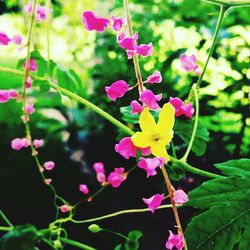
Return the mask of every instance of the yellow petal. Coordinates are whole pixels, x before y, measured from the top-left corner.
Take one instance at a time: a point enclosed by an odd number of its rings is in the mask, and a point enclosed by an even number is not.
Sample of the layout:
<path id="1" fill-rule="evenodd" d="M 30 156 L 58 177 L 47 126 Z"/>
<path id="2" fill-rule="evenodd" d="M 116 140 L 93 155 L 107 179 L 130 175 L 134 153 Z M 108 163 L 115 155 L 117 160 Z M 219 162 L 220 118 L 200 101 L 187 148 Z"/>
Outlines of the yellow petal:
<path id="1" fill-rule="evenodd" d="M 168 135 L 170 130 L 172 130 L 174 125 L 175 115 L 175 110 L 173 106 L 169 103 L 168 103 L 164 105 L 159 115 L 159 117 L 157 125 L 157 130 L 165 135 Z"/>
<path id="2" fill-rule="evenodd" d="M 142 132 L 136 132 L 131 138 L 132 141 L 135 146 L 140 148 L 144 148 L 148 147 L 153 143 L 152 136 L 149 134 Z"/>
<path id="3" fill-rule="evenodd" d="M 167 163 L 169 160 L 169 156 L 166 150 L 166 145 L 159 143 L 155 142 L 157 143 L 153 143 L 150 148 L 153 155 L 157 157 L 161 157 L 167 160 L 166 161 Z"/>
<path id="4" fill-rule="evenodd" d="M 139 119 L 139 123 L 142 131 L 145 132 L 149 132 L 153 130 L 155 130 L 156 126 L 156 122 L 155 122 L 154 118 L 149 111 L 148 107 L 147 109 L 146 107 L 142 112 Z"/>

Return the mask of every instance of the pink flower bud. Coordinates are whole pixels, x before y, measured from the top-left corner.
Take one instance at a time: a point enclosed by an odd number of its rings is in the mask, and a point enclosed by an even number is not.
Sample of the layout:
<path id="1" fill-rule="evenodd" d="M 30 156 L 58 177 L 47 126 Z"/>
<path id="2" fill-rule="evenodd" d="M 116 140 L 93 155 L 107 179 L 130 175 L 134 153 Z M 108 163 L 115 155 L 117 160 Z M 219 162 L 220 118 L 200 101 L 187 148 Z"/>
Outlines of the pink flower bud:
<path id="1" fill-rule="evenodd" d="M 100 173 L 105 173 L 104 164 L 101 162 L 97 162 L 93 164 L 93 167 L 96 173 L 102 172 Z"/>
<path id="2" fill-rule="evenodd" d="M 142 56 L 144 57 L 151 56 L 153 52 L 153 47 L 152 43 L 148 43 L 150 44 L 142 44 L 136 47 L 136 52 L 137 54 Z"/>
<path id="3" fill-rule="evenodd" d="M 38 66 L 36 62 L 33 58 L 30 58 L 29 62 L 28 69 L 30 72 L 35 72 L 36 71 Z M 26 67 L 26 61 L 24 61 L 23 66 L 24 70 Z"/>
<path id="4" fill-rule="evenodd" d="M 54 169 L 55 165 L 56 164 L 52 161 L 48 161 L 44 163 L 43 167 L 47 170 L 49 171 Z"/>
<path id="5" fill-rule="evenodd" d="M 161 167 L 164 165 L 165 161 L 164 159 L 159 157 L 149 158 L 145 158 L 141 157 L 139 160 L 138 167 L 145 170 L 147 174 L 147 177 L 151 176 L 155 176 L 157 174 L 156 169 L 156 168 Z"/>
<path id="6" fill-rule="evenodd" d="M 8 45 L 11 40 L 7 35 L 8 34 L 3 33 L 5 32 L 0 32 L 0 45 L 4 45 L 4 46 Z"/>
<path id="7" fill-rule="evenodd" d="M 16 34 L 16 36 L 15 34 L 11 40 L 11 42 L 17 45 L 21 45 L 22 43 L 22 36 L 18 34 Z"/>
<path id="8" fill-rule="evenodd" d="M 161 204 L 164 199 L 164 195 L 158 194 L 156 194 L 151 197 L 147 199 L 145 198 L 143 198 L 144 204 L 145 202 L 148 206 L 148 207 L 153 214 L 154 212 Z"/>
<path id="9" fill-rule="evenodd" d="M 131 114 L 134 114 L 141 113 L 143 109 L 143 107 L 140 103 L 135 100 L 133 100 L 130 105 L 131 107 Z"/>
<path id="10" fill-rule="evenodd" d="M 95 30 L 99 32 L 104 32 L 105 28 L 107 27 L 110 22 L 108 19 L 104 18 L 101 17 L 94 14 L 94 12 L 90 11 L 84 11 L 82 15 L 82 21 L 84 26 L 86 30 L 90 31 Z"/>
<path id="11" fill-rule="evenodd" d="M 10 98 L 9 95 L 9 91 L 7 90 L 0 90 L 0 103 L 4 103 L 8 102 Z"/>
<path id="12" fill-rule="evenodd" d="M 180 58 L 181 64 L 183 69 L 187 71 L 187 72 L 194 71 L 198 68 L 196 56 L 195 55 L 187 56 L 186 54 L 182 54 Z"/>
<path id="13" fill-rule="evenodd" d="M 101 182 L 99 183 L 105 184 L 106 181 L 106 177 L 105 173 L 100 172 L 99 171 L 96 175 L 98 182 Z"/>
<path id="14" fill-rule="evenodd" d="M 124 22 L 123 18 L 117 18 L 113 16 L 112 15 L 113 25 L 113 29 L 116 31 L 120 31 L 121 30 L 124 23 Z"/>
<path id="15" fill-rule="evenodd" d="M 105 92 L 106 90 L 107 95 L 111 100 L 116 101 L 117 98 L 123 97 L 125 93 L 129 90 L 129 86 L 126 82 L 122 80 L 119 80 L 115 82 L 109 87 L 105 87 Z"/>
<path id="16" fill-rule="evenodd" d="M 45 178 L 45 184 L 50 185 L 52 183 L 52 179 L 51 178 L 47 178 L 46 180 Z"/>
<path id="17" fill-rule="evenodd" d="M 42 139 L 35 139 L 33 142 L 33 144 L 35 148 L 39 148 L 43 146 L 44 142 L 44 140 Z"/>
<path id="18" fill-rule="evenodd" d="M 14 89 L 10 89 L 9 91 L 8 89 L 9 98 L 14 99 L 16 99 L 18 96 L 18 92 Z"/>
<path id="19" fill-rule="evenodd" d="M 146 89 L 148 90 L 146 90 L 140 94 L 140 98 L 139 100 L 146 104 L 151 110 L 155 110 L 160 108 L 157 102 L 158 101 L 160 101 L 162 97 L 162 94 L 154 95 L 154 93 L 150 90 Z"/>
<path id="20" fill-rule="evenodd" d="M 183 103 L 181 99 L 179 98 L 174 98 L 170 97 L 169 101 L 171 104 L 175 109 L 175 116 L 178 117 L 182 115 L 184 115 L 188 118 L 192 118 L 192 117 L 194 113 L 194 109 L 191 103 Z"/>
<path id="21" fill-rule="evenodd" d="M 60 210 L 62 213 L 66 213 L 70 211 L 70 207 L 69 206 L 65 204 L 64 206 L 63 204 L 60 208 Z"/>
<path id="22" fill-rule="evenodd" d="M 26 149 L 29 145 L 30 147 L 30 143 L 28 139 L 26 138 L 16 138 L 12 140 L 11 145 L 11 146 L 13 150 L 18 150 L 16 151 L 20 150 L 25 147 Z"/>
<path id="23" fill-rule="evenodd" d="M 187 202 L 189 199 L 186 193 L 182 190 L 178 190 L 173 193 L 173 198 L 174 202 L 178 205 L 181 205 Z"/>
<path id="24" fill-rule="evenodd" d="M 80 184 L 79 187 L 80 192 L 82 192 L 84 194 L 88 194 L 89 193 L 89 189 L 87 185 L 83 184 Z"/>
<path id="25" fill-rule="evenodd" d="M 123 168 L 115 168 L 115 170 L 109 174 L 108 178 L 107 179 L 107 180 L 111 185 L 113 188 L 116 188 L 120 186 L 122 182 L 126 180 L 127 177 L 125 171 L 124 173 L 125 169 Z"/>
<path id="26" fill-rule="evenodd" d="M 26 80 L 26 88 L 31 88 L 32 86 L 33 80 L 31 76 L 28 76 Z"/>
<path id="27" fill-rule="evenodd" d="M 176 234 L 178 235 L 173 234 L 169 229 L 169 237 L 166 243 L 166 248 L 170 250 L 177 248 L 175 249 L 180 250 L 182 250 L 184 247 L 184 239 L 182 235 L 180 235 Z"/>
<path id="28" fill-rule="evenodd" d="M 25 107 L 26 112 L 30 115 L 34 113 L 35 111 L 34 104 L 27 104 Z"/>
<path id="29" fill-rule="evenodd" d="M 161 83 L 162 81 L 162 77 L 160 72 L 156 70 L 155 70 L 152 75 L 148 76 L 146 82 L 147 83 L 153 84 L 156 83 Z"/>

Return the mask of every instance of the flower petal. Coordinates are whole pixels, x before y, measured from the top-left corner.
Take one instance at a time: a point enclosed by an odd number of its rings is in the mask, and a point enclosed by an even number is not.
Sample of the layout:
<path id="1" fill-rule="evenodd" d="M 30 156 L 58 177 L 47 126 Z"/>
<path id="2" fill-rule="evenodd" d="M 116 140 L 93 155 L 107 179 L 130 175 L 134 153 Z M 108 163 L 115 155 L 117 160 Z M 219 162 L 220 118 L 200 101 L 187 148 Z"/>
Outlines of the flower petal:
<path id="1" fill-rule="evenodd" d="M 175 110 L 173 106 L 169 103 L 168 103 L 164 105 L 159 115 L 159 119 L 157 125 L 157 129 L 158 131 L 162 131 L 165 135 L 164 131 L 165 132 L 168 134 L 169 134 L 169 131 L 173 129 L 175 117 Z"/>
<path id="2" fill-rule="evenodd" d="M 169 160 L 169 156 L 166 150 L 166 145 L 159 143 L 156 142 L 152 144 L 150 148 L 153 155 L 157 157 L 161 157 L 165 159 L 167 161 L 165 162 L 166 164 Z"/>
<path id="3" fill-rule="evenodd" d="M 156 123 L 153 116 L 150 114 L 152 113 L 150 113 L 148 108 L 145 108 L 142 112 L 140 116 L 139 121 L 140 127 L 143 132 L 148 132 L 153 131 L 156 127 Z"/>
<path id="4" fill-rule="evenodd" d="M 144 148 L 148 147 L 153 143 L 152 136 L 150 134 L 142 132 L 136 132 L 131 138 L 132 141 L 135 146 L 140 148 Z"/>

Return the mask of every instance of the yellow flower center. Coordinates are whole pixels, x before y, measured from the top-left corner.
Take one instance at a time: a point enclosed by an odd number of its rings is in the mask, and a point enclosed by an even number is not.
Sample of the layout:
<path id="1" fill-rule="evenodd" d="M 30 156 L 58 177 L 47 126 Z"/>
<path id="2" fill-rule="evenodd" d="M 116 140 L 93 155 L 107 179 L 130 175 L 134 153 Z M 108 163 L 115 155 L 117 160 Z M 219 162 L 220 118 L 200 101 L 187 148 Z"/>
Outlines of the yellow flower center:
<path id="1" fill-rule="evenodd" d="M 155 134 L 153 135 L 152 136 L 152 140 L 156 142 L 160 140 L 160 135 L 159 134 Z"/>

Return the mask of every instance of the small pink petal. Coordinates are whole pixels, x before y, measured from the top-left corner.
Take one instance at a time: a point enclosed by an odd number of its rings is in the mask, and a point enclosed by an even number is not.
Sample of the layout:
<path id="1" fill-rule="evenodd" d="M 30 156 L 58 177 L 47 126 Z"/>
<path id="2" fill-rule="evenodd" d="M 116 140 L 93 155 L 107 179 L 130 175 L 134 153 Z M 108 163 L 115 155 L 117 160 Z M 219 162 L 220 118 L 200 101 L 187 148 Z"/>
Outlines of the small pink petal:
<path id="1" fill-rule="evenodd" d="M 128 51 L 136 51 L 137 46 L 136 43 L 138 38 L 138 34 L 136 31 L 135 33 L 132 37 L 128 37 L 123 34 L 125 33 L 120 34 L 117 39 L 117 41 L 120 47 Z"/>
<path id="2" fill-rule="evenodd" d="M 28 139 L 26 138 L 16 138 L 12 140 L 11 145 L 11 146 L 13 150 L 18 150 L 16 151 L 23 149 L 21 148 L 26 148 L 31 145 L 30 144 L 30 143 Z"/>
<path id="3" fill-rule="evenodd" d="M 25 107 L 25 111 L 30 115 L 34 113 L 35 111 L 34 104 L 27 104 Z"/>
<path id="4" fill-rule="evenodd" d="M 162 77 L 160 72 L 156 70 L 156 71 L 153 72 L 153 74 L 147 77 L 146 83 L 154 84 L 155 83 L 161 83 L 162 81 Z"/>
<path id="5" fill-rule="evenodd" d="M 18 93 L 17 90 L 13 89 L 10 89 L 8 92 L 10 98 L 12 99 L 16 99 L 18 97 Z"/>
<path id="6" fill-rule="evenodd" d="M 70 211 L 70 207 L 69 206 L 65 204 L 64 206 L 63 204 L 60 208 L 60 210 L 62 213 L 66 213 Z"/>
<path id="7" fill-rule="evenodd" d="M 124 22 L 123 18 L 117 18 L 113 16 L 112 15 L 113 25 L 113 29 L 116 31 L 120 31 L 122 29 Z"/>
<path id="8" fill-rule="evenodd" d="M 164 199 L 164 195 L 159 194 L 155 194 L 157 195 L 154 195 L 151 197 L 147 199 L 145 198 L 143 198 L 144 204 L 145 202 L 148 206 L 148 207 L 153 214 L 154 212 L 161 204 Z"/>
<path id="9" fill-rule="evenodd" d="M 83 184 L 80 184 L 79 187 L 80 192 L 82 192 L 84 194 L 88 194 L 89 193 L 89 189 L 87 185 Z"/>
<path id="10" fill-rule="evenodd" d="M 189 199 L 186 193 L 182 190 L 178 190 L 174 192 L 173 197 L 174 202 L 178 205 L 181 205 L 187 202 Z"/>
<path id="11" fill-rule="evenodd" d="M 143 102 L 148 107 L 152 110 L 155 110 L 160 108 L 157 102 L 158 101 L 160 101 L 162 97 L 162 94 L 157 95 L 153 95 L 155 94 L 150 90 L 146 89 L 148 90 L 143 91 L 140 95 L 140 99 L 139 100 Z"/>
<path id="12" fill-rule="evenodd" d="M 119 80 L 115 82 L 110 86 L 109 87 L 105 87 L 105 92 L 106 90 L 107 95 L 111 100 L 116 101 L 117 98 L 123 97 L 125 93 L 129 90 L 129 86 L 126 82 L 122 80 Z"/>
<path id="13" fill-rule="evenodd" d="M 147 177 L 151 176 L 155 176 L 157 174 L 156 169 L 156 168 L 161 167 L 164 165 L 165 161 L 163 158 L 153 157 L 155 158 L 145 158 L 141 157 L 139 160 L 138 167 L 145 170 L 147 174 Z"/>
<path id="14" fill-rule="evenodd" d="M 5 32 L 0 32 L 0 45 L 4 45 L 4 46 L 8 45 L 11 40 L 7 35 L 8 34 L 3 33 Z"/>
<path id="15" fill-rule="evenodd" d="M 35 60 L 36 59 L 30 58 L 29 62 L 28 69 L 30 72 L 35 72 L 36 71 L 38 66 Z M 26 66 L 26 60 L 23 64 L 23 67 L 25 70 Z"/>
<path id="16" fill-rule="evenodd" d="M 107 27 L 110 22 L 108 19 L 100 17 L 100 16 L 95 15 L 95 13 L 91 11 L 84 11 L 82 15 L 82 21 L 84 26 L 86 30 L 90 31 L 95 30 L 99 32 L 104 32 L 105 28 Z"/>
<path id="17" fill-rule="evenodd" d="M 130 105 L 131 107 L 131 114 L 137 114 L 142 112 L 143 108 L 143 107 L 140 103 L 135 100 L 133 100 Z"/>
<path id="18" fill-rule="evenodd" d="M 47 178 L 46 180 L 45 178 L 45 184 L 50 185 L 52 183 L 52 179 L 51 178 Z"/>
<path id="19" fill-rule="evenodd" d="M 115 145 L 115 151 L 121 155 L 126 159 L 129 159 L 131 157 L 136 157 L 137 147 L 135 147 L 131 139 L 131 137 L 126 137 L 122 139 L 121 139 L 119 143 Z"/>
<path id="20" fill-rule="evenodd" d="M 44 142 L 44 140 L 42 139 L 35 139 L 33 142 L 33 144 L 35 148 L 39 148 L 43 146 Z"/>
<path id="21" fill-rule="evenodd" d="M 151 43 L 147 44 L 142 44 L 136 47 L 136 52 L 137 54 L 142 56 L 144 57 L 151 56 L 153 52 L 153 44 Z"/>
<path id="22" fill-rule="evenodd" d="M 114 188 L 116 188 L 120 186 L 122 182 L 126 180 L 127 177 L 125 171 L 124 173 L 125 169 L 123 168 L 115 168 L 115 170 L 109 174 L 109 175 L 107 179 L 108 183 Z"/>
<path id="23" fill-rule="evenodd" d="M 28 76 L 26 80 L 26 88 L 31 88 L 32 86 L 33 80 L 31 76 Z"/>
<path id="24" fill-rule="evenodd" d="M 166 243 L 166 248 L 170 250 L 177 248 L 175 249 L 180 250 L 182 250 L 184 247 L 184 239 L 182 235 L 180 235 L 176 234 L 178 235 L 173 234 L 169 229 L 169 237 Z"/>
<path id="25" fill-rule="evenodd" d="M 15 34 L 11 40 L 11 42 L 17 45 L 21 45 L 22 43 L 22 36 L 18 34 L 16 34 L 16 36 Z"/>
<path id="26" fill-rule="evenodd" d="M 7 103 L 9 100 L 10 99 L 9 92 L 8 90 L 0 90 L 0 103 Z"/>
<path id="27" fill-rule="evenodd" d="M 193 71 L 195 71 L 198 67 L 197 63 L 197 59 L 196 59 L 195 55 L 188 56 L 184 54 L 182 54 L 180 58 L 182 68 L 188 72 Z"/>
<path id="28" fill-rule="evenodd" d="M 52 161 L 48 161 L 44 163 L 43 167 L 47 170 L 49 171 L 54 169 L 55 165 L 56 164 Z"/>

